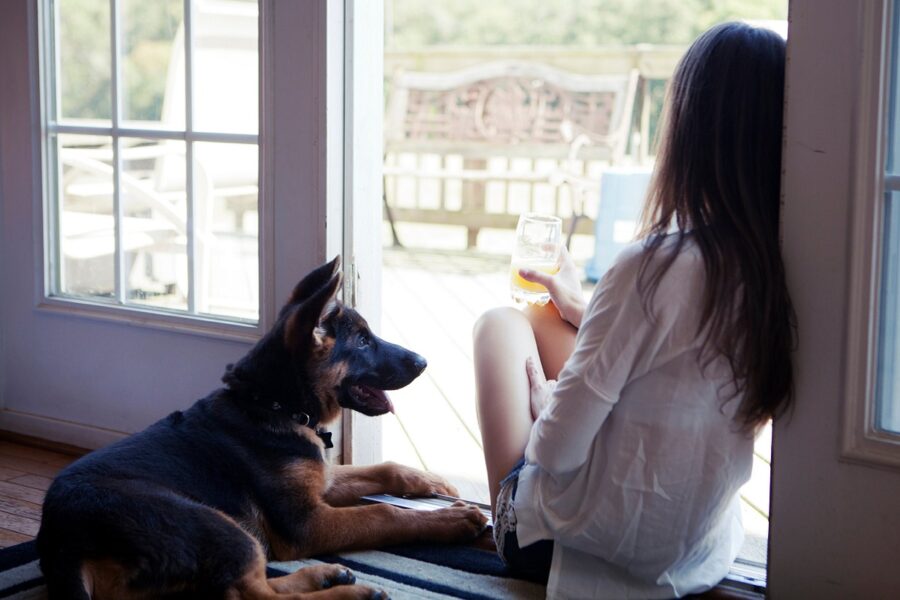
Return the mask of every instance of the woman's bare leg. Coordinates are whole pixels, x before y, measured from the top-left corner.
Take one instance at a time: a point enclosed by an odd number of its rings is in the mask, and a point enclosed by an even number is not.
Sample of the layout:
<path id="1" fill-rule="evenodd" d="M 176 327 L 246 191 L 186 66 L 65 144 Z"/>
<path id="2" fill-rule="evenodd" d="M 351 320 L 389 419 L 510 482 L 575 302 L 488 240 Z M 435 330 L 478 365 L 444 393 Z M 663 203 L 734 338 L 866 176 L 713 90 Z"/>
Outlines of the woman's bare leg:
<path id="1" fill-rule="evenodd" d="M 492 509 L 495 505 L 500 483 L 523 455 L 533 422 L 531 414 L 529 384 L 525 368 L 526 358 L 533 357 L 539 364 L 540 360 L 532 327 L 523 313 L 513 308 L 497 308 L 486 312 L 476 323 L 474 331 L 474 354 L 478 417 L 482 437 Z"/>
<path id="2" fill-rule="evenodd" d="M 535 359 L 548 378 L 555 379 L 573 350 L 576 331 L 574 327 L 562 320 L 554 307 L 548 305 L 543 307 L 528 307 L 524 312 L 511 308 L 496 308 L 485 313 L 476 324 L 474 332 L 474 353 L 478 416 L 489 483 L 491 504 L 494 508 L 501 482 L 524 454 L 533 422 L 531 413 L 529 384 L 525 369 L 525 361 L 529 356 Z"/>
<path id="3" fill-rule="evenodd" d="M 542 306 L 528 305 L 523 312 L 531 325 L 545 375 L 549 379 L 557 379 L 565 363 L 572 354 L 574 350 L 577 329 L 569 323 L 561 318 L 558 311 L 551 303 Z"/>

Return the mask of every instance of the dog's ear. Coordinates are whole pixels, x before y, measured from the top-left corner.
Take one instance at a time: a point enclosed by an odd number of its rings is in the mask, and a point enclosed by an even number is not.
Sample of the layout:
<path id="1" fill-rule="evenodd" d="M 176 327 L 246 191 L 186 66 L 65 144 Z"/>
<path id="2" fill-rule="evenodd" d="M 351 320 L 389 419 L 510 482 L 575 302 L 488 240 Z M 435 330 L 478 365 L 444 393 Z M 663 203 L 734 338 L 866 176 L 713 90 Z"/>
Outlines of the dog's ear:
<path id="1" fill-rule="evenodd" d="M 305 298 L 293 311 L 287 319 L 284 331 L 284 341 L 287 348 L 296 354 L 301 354 L 313 347 L 314 332 L 326 307 L 332 302 L 342 281 L 342 273 L 337 269 L 324 284 Z"/>
<path id="2" fill-rule="evenodd" d="M 341 256 L 337 255 L 334 259 L 312 271 L 301 280 L 295 287 L 288 302 L 288 305 L 297 304 L 303 302 L 327 283 L 340 271 L 341 263 Z"/>

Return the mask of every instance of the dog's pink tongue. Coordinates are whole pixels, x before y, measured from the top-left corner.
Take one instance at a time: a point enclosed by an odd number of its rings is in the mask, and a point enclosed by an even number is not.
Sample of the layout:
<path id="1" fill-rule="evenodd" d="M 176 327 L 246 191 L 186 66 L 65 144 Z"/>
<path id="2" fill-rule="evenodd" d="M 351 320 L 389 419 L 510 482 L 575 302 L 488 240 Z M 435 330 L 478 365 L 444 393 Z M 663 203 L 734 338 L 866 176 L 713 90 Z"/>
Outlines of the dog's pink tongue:
<path id="1" fill-rule="evenodd" d="M 394 408 L 393 404 L 385 391 L 375 388 L 363 385 L 362 389 L 364 392 L 365 398 L 364 402 L 369 409 L 374 409 L 378 414 L 382 414 L 386 412 L 394 413 Z"/>
<path id="2" fill-rule="evenodd" d="M 394 413 L 394 407 L 392 402 L 386 392 L 382 390 L 374 389 L 370 388 L 369 392 L 370 391 L 374 397 L 378 400 L 379 408 L 383 408 L 387 412 Z"/>

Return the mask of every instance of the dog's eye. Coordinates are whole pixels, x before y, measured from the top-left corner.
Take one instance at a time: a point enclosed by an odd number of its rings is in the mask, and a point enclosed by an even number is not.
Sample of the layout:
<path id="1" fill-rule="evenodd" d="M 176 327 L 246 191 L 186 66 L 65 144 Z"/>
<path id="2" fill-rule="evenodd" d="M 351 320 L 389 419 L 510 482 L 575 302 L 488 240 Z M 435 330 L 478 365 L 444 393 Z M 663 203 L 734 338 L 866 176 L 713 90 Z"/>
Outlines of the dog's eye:
<path id="1" fill-rule="evenodd" d="M 371 341 L 369 335 L 365 333 L 361 333 L 358 337 L 358 347 L 363 348 L 369 346 Z"/>

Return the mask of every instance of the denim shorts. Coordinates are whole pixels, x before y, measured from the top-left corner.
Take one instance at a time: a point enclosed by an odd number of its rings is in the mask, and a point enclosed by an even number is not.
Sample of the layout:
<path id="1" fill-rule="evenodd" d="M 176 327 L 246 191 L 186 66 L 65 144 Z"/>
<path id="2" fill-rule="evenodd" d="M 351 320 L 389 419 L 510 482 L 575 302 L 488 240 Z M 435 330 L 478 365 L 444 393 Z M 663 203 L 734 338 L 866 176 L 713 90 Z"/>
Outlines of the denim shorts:
<path id="1" fill-rule="evenodd" d="M 541 540 L 520 549 L 516 532 L 517 519 L 515 514 L 514 505 L 518 484 L 518 477 L 525 464 L 523 457 L 501 483 L 496 502 L 493 532 L 498 554 L 511 571 L 529 580 L 545 583 L 549 576 L 553 550 L 553 540 Z"/>

